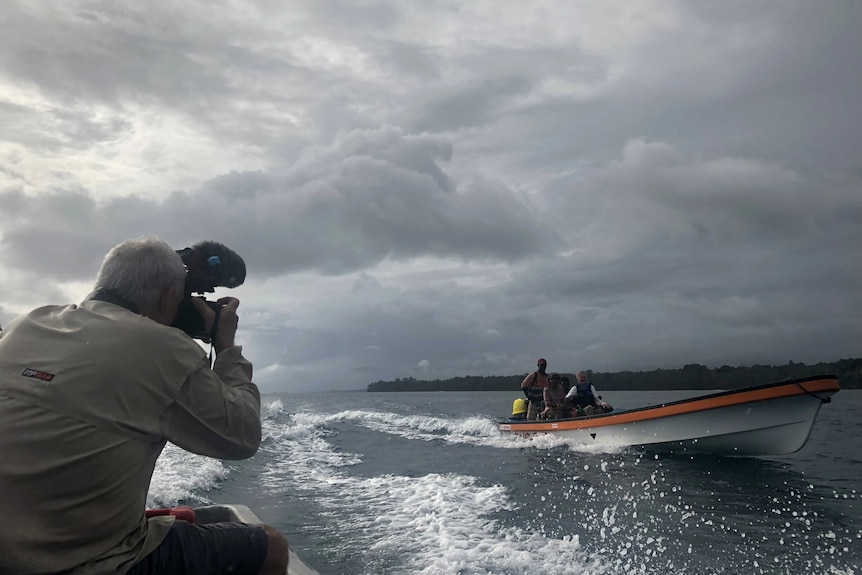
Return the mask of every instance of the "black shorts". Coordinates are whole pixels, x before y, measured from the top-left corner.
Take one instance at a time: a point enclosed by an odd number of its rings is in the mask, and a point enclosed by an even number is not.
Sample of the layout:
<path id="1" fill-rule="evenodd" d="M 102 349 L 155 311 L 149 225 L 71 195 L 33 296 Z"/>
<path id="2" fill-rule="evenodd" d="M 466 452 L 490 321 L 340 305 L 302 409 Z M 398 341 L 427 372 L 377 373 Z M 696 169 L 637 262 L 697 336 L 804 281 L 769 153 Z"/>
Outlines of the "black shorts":
<path id="1" fill-rule="evenodd" d="M 128 571 L 128 575 L 258 575 L 268 552 L 268 537 L 262 526 L 239 523 L 216 523 L 199 525 L 177 520 L 159 546 Z"/>

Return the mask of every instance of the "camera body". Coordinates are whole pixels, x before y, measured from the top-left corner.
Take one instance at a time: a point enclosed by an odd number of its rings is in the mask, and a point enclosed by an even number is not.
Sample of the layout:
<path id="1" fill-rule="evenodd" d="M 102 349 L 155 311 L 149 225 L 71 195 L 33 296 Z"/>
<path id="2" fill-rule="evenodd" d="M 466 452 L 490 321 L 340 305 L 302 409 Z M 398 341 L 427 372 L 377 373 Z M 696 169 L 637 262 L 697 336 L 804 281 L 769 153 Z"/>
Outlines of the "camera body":
<path id="1" fill-rule="evenodd" d="M 211 241 L 204 241 L 176 252 L 182 260 L 187 272 L 183 298 L 172 326 L 181 329 L 191 337 L 210 343 L 215 336 L 216 323 L 210 333 L 206 329 L 204 320 L 192 303 L 192 298 L 207 293 L 212 293 L 216 287 L 222 286 L 232 288 L 241 285 L 244 281 L 246 273 L 245 263 L 240 256 L 222 244 Z M 205 303 L 217 313 L 221 306 L 216 302 L 203 299 Z"/>

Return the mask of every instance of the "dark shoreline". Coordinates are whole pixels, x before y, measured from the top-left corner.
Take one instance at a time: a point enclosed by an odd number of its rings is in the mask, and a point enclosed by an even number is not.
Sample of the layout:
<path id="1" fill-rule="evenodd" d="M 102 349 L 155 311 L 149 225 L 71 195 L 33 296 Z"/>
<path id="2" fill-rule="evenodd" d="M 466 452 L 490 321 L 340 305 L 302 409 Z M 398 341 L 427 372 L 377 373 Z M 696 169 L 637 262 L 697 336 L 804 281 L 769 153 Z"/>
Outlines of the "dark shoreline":
<path id="1" fill-rule="evenodd" d="M 862 357 L 809 365 L 792 362 L 779 366 L 759 365 L 735 367 L 725 366 L 713 368 L 697 364 L 690 364 L 678 369 L 661 369 L 649 371 L 595 372 L 588 371 L 591 380 L 598 389 L 605 391 L 644 390 L 708 390 L 733 389 L 792 379 L 828 374 L 837 375 L 843 389 L 862 389 Z M 521 382 L 527 373 L 504 376 L 467 376 L 442 380 L 425 381 L 411 378 L 375 382 L 367 385 L 366 392 L 443 391 L 510 391 L 519 389 Z M 574 374 L 559 372 L 573 380 Z"/>

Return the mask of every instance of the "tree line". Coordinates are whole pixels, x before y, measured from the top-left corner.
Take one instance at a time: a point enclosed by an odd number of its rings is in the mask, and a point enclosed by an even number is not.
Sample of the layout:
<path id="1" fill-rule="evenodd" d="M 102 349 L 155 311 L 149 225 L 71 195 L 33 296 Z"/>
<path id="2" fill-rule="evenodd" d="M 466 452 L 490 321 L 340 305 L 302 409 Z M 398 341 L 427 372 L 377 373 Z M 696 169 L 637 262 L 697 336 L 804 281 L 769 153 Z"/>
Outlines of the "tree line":
<path id="1" fill-rule="evenodd" d="M 591 380 L 599 390 L 671 390 L 676 389 L 715 390 L 732 389 L 818 375 L 834 375 L 839 377 L 840 385 L 845 389 L 862 389 L 862 358 L 819 363 L 808 365 L 791 361 L 787 364 L 778 366 L 758 365 L 736 367 L 726 366 L 712 368 L 698 364 L 690 364 L 678 369 L 659 369 L 648 371 L 588 372 Z M 371 383 L 367 387 L 367 392 L 408 391 L 499 391 L 518 390 L 527 373 L 504 376 L 465 376 L 442 380 L 424 381 L 411 377 Z M 574 374 L 560 373 L 574 382 Z"/>

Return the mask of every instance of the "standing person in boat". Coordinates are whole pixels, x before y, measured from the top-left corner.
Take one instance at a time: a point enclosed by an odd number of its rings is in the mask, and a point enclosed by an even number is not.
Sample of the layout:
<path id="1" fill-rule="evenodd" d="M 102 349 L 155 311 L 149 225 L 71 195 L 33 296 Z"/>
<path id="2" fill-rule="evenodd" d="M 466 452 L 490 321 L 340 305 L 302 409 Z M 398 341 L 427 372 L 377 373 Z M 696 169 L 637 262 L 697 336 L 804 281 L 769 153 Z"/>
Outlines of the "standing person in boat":
<path id="1" fill-rule="evenodd" d="M 252 367 L 235 344 L 238 299 L 222 297 L 213 346 L 217 357 L 212 368 L 204 350 L 182 330 L 170 327 L 184 294 L 186 270 L 180 257 L 168 244 L 156 238 L 140 238 L 118 244 L 105 256 L 92 293 L 81 305 L 44 306 L 14 320 L 0 336 L 0 509 L 15 522 L 0 530 L 0 573 L 11 575 L 58 573 L 140 575 L 242 574 L 285 574 L 288 561 L 288 540 L 272 527 L 229 523 L 199 526 L 168 516 L 145 518 L 145 504 L 155 464 L 167 440 L 190 452 L 223 459 L 246 459 L 256 454 L 261 438 L 259 390 L 251 380 Z M 217 315 L 197 297 L 192 300 L 210 334 Z"/>
<path id="2" fill-rule="evenodd" d="M 542 419 L 556 419 L 564 417 L 563 408 L 565 397 L 565 392 L 562 386 L 560 374 L 556 373 L 549 374 L 549 385 L 543 390 L 544 409 L 540 414 Z"/>
<path id="3" fill-rule="evenodd" d="M 549 383 L 546 371 L 547 365 L 547 360 L 541 357 L 537 362 L 537 370 L 527 375 L 522 382 L 521 387 L 529 402 L 527 416 L 527 420 L 531 421 L 536 420 L 543 409 L 543 392 Z"/>
<path id="4" fill-rule="evenodd" d="M 585 371 L 581 371 L 577 373 L 577 381 L 566 396 L 566 399 L 570 401 L 574 409 L 581 408 L 585 415 L 593 415 L 599 413 L 605 413 L 614 410 L 609 404 L 601 400 L 594 386 L 589 380 Z"/>

